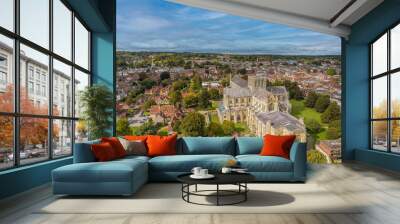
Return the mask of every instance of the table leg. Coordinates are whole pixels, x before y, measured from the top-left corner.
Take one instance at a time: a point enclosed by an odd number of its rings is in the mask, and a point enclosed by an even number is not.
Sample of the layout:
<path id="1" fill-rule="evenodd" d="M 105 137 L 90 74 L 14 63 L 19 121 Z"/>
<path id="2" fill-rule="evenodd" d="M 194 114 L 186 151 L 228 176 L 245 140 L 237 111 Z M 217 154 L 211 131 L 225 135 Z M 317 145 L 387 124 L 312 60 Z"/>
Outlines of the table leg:
<path id="1" fill-rule="evenodd" d="M 198 191 L 197 184 L 195 184 L 195 192 L 197 192 Z"/>
<path id="2" fill-rule="evenodd" d="M 187 187 L 187 192 L 188 190 L 187 197 L 187 201 L 190 202 L 189 198 L 190 192 L 190 184 L 188 184 Z"/>
<path id="3" fill-rule="evenodd" d="M 217 184 L 217 206 L 219 206 L 219 184 Z"/>
<path id="4" fill-rule="evenodd" d="M 247 187 L 247 183 L 245 183 L 245 201 L 247 201 L 247 194 L 248 190 Z"/>

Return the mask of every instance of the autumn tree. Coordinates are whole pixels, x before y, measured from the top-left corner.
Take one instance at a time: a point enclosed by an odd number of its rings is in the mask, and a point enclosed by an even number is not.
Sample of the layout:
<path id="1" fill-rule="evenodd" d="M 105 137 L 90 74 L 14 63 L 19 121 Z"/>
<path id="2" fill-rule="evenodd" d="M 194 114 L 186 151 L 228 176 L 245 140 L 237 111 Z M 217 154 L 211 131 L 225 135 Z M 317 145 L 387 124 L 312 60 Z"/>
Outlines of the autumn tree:
<path id="1" fill-rule="evenodd" d="M 27 145 L 36 145 L 40 144 L 45 145 L 48 141 L 48 133 L 49 129 L 48 124 L 48 119 L 42 118 L 33 118 L 28 116 L 26 117 L 20 117 L 20 147 L 23 149 Z M 20 87 L 20 106 L 22 114 L 33 114 L 46 115 L 48 112 L 48 108 L 47 103 L 36 105 L 31 101 L 24 87 Z M 0 145 L 3 147 L 13 147 L 13 126 L 12 117 L 8 116 L 0 116 Z M 4 93 L 0 94 L 0 105 L 1 111 L 6 112 L 13 112 L 14 102 L 14 89 L 12 85 L 9 85 Z M 55 123 L 53 126 L 53 138 L 57 138 L 59 134 L 59 128 Z M 56 109 L 55 111 L 56 115 L 58 112 Z"/>

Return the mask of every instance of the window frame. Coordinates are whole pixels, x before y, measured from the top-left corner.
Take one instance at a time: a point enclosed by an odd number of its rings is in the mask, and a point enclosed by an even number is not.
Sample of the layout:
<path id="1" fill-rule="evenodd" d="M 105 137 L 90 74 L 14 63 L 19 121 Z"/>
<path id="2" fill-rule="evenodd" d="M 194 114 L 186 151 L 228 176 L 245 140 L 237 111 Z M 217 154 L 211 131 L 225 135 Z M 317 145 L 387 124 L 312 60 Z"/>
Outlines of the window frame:
<path id="1" fill-rule="evenodd" d="M 53 59 L 57 60 L 71 67 L 71 91 L 73 95 L 71 101 L 73 106 L 75 102 L 75 90 L 74 86 L 75 78 L 75 68 L 89 76 L 89 81 L 88 85 L 92 86 L 92 75 L 91 71 L 92 59 L 91 55 L 92 45 L 91 41 L 92 35 L 92 31 L 82 18 L 79 15 L 65 0 L 58 0 L 71 11 L 71 16 L 70 20 L 72 29 L 71 32 L 71 58 L 68 59 L 54 52 L 53 27 L 54 16 L 53 11 L 53 0 L 48 0 L 49 4 L 49 45 L 48 49 L 20 35 L 20 0 L 14 0 L 13 3 L 14 16 L 13 21 L 14 30 L 12 31 L 0 26 L 0 34 L 13 40 L 13 62 L 11 71 L 14 81 L 14 87 L 13 112 L 0 112 L 0 116 L 5 117 L 11 117 L 13 120 L 13 166 L 10 167 L 0 168 L 0 172 L 21 167 L 45 162 L 51 160 L 56 160 L 72 156 L 73 155 L 75 139 L 75 126 L 80 117 L 75 117 L 75 108 L 71 107 L 71 116 L 59 116 L 53 115 Z M 48 113 L 45 115 L 21 113 L 20 108 L 20 57 L 20 45 L 22 44 L 48 56 L 49 60 L 48 67 L 48 82 L 46 88 L 48 99 Z M 40 161 L 31 163 L 21 164 L 20 157 L 20 119 L 25 117 L 28 118 L 43 118 L 47 119 L 48 125 L 48 131 L 47 142 L 49 143 L 46 150 L 48 150 L 48 157 Z M 71 153 L 68 155 L 58 156 L 54 158 L 53 141 L 53 121 L 62 120 L 71 121 Z M 88 70 L 75 63 L 75 18 L 81 23 L 88 32 L 88 53 L 89 61 Z M 29 81 L 31 76 L 28 71 L 26 76 Z M 35 80 L 36 70 L 33 70 L 34 80 Z"/>
<path id="2" fill-rule="evenodd" d="M 400 67 L 395 68 L 391 69 L 391 34 L 391 30 L 396 27 L 400 25 L 400 21 L 397 21 L 380 34 L 368 44 L 369 50 L 369 133 L 369 140 L 370 150 L 389 153 L 394 154 L 400 154 L 400 152 L 396 152 L 392 151 L 392 121 L 400 121 L 400 117 L 392 117 L 392 111 L 391 84 L 392 76 L 399 72 L 400 72 Z M 386 77 L 387 93 L 387 103 L 386 107 L 387 113 L 385 118 L 373 118 L 373 81 L 382 77 Z M 373 44 L 386 34 L 387 36 L 387 64 L 387 68 L 385 72 L 379 74 L 373 75 Z M 374 148 L 374 142 L 373 123 L 378 121 L 386 121 L 387 129 L 386 150 L 381 150 Z"/>

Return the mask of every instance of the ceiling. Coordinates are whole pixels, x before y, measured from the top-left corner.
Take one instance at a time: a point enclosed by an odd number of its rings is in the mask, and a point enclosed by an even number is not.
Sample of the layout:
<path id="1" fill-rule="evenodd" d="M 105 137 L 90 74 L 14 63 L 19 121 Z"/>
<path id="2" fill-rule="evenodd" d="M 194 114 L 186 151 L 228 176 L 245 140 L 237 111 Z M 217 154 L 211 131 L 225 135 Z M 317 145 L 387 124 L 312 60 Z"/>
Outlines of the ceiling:
<path id="1" fill-rule="evenodd" d="M 230 14 L 261 20 L 268 22 L 282 24 L 294 27 L 306 29 L 347 38 L 351 31 L 350 27 L 363 16 L 384 1 L 382 0 L 170 0 L 173 2 L 184 4 L 189 6 L 198 7 L 210 10 L 219 11 Z"/>

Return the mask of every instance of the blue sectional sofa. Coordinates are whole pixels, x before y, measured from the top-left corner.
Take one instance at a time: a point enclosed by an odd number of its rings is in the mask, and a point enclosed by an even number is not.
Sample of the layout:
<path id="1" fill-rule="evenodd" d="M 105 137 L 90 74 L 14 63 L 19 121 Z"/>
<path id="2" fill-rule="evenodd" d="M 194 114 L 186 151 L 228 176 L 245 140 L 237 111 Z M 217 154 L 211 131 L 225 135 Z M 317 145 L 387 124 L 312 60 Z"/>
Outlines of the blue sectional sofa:
<path id="1" fill-rule="evenodd" d="M 246 169 L 256 177 L 256 181 L 263 182 L 274 182 L 278 181 L 293 182 L 304 182 L 306 178 L 306 148 L 304 143 L 295 142 L 291 148 L 290 159 L 272 156 L 259 156 L 263 143 L 263 139 L 256 137 L 184 137 L 177 140 L 177 155 L 152 157 L 140 156 L 129 156 L 121 159 L 105 162 L 96 162 L 90 146 L 99 142 L 95 141 L 75 144 L 74 163 L 56 169 L 52 171 L 53 190 L 54 194 L 80 195 L 132 195 L 143 185 L 148 182 L 175 181 L 178 175 L 189 172 L 194 167 L 199 166 L 208 169 L 212 172 L 217 172 L 230 160 L 236 160 L 241 167 Z"/>

